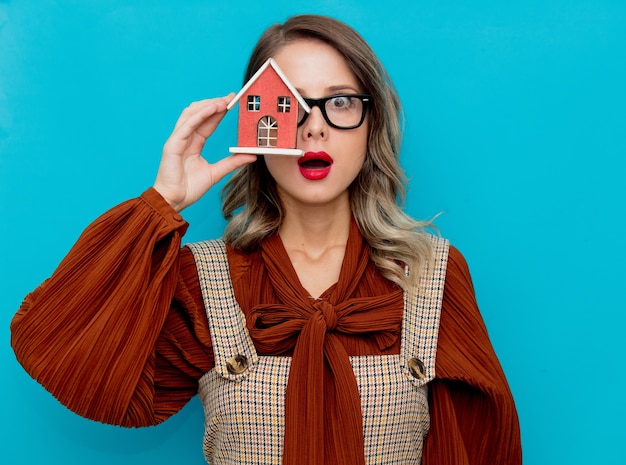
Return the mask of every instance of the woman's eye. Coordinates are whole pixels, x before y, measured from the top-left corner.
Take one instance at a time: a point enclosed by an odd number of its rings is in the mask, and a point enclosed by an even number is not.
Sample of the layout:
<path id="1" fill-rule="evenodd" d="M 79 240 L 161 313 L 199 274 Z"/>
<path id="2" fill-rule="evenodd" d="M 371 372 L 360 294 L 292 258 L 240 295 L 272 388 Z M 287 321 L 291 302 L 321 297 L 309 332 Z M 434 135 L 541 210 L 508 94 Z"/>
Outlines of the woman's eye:
<path id="1" fill-rule="evenodd" d="M 337 109 L 341 109 L 350 106 L 351 100 L 349 97 L 343 96 L 338 96 L 340 97 L 335 97 L 331 100 L 333 108 Z"/>

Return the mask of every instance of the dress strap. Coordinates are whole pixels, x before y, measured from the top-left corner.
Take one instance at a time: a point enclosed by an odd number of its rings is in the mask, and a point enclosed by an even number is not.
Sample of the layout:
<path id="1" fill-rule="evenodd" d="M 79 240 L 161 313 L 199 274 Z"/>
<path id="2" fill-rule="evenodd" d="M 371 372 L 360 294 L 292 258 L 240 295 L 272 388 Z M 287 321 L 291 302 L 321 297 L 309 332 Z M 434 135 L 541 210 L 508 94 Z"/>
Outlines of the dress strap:
<path id="1" fill-rule="evenodd" d="M 435 366 L 441 310 L 448 261 L 449 241 L 440 237 L 430 236 L 433 243 L 433 261 L 430 267 L 423 268 L 419 284 L 409 291 L 405 292 L 405 309 L 403 323 L 400 360 L 404 372 L 411 377 L 414 383 L 419 386 L 431 381 L 435 376 Z"/>
<path id="2" fill-rule="evenodd" d="M 238 381 L 246 377 L 249 372 L 258 362 L 258 356 L 246 327 L 245 317 L 234 295 L 226 252 L 226 245 L 222 239 L 185 244 L 193 253 L 210 330 L 215 360 L 215 370 L 224 378 Z"/>

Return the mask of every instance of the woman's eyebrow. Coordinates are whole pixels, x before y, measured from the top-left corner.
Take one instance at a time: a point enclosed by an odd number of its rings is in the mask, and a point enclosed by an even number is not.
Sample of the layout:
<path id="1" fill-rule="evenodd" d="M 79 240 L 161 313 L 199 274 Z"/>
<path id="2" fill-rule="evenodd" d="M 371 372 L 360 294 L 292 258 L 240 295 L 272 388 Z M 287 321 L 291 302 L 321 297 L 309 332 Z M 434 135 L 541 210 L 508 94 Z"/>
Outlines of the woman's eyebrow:
<path id="1" fill-rule="evenodd" d="M 344 90 L 349 90 L 357 92 L 359 91 L 354 87 L 351 85 L 338 85 L 336 86 L 332 86 L 328 88 L 329 91 L 334 92 Z"/>
<path id="2" fill-rule="evenodd" d="M 350 84 L 346 84 L 348 85 L 334 85 L 326 88 L 325 91 L 331 94 L 333 93 L 337 93 L 343 91 L 348 91 L 358 93 L 362 92 L 356 88 L 352 85 Z M 297 91 L 303 96 L 307 95 L 306 94 L 301 88 L 296 88 Z"/>

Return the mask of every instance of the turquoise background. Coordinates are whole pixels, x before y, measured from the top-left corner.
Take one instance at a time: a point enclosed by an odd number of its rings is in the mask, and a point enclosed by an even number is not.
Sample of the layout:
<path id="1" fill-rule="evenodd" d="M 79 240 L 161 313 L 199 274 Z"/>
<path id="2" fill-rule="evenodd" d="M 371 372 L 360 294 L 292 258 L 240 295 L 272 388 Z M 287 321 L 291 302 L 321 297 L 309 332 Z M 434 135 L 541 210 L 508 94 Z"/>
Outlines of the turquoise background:
<path id="1" fill-rule="evenodd" d="M 270 24 L 300 12 L 327 13 L 350 23 L 367 39 L 389 69 L 406 107 L 406 135 L 401 159 L 412 181 L 406 208 L 413 215 L 425 219 L 443 211 L 435 224 L 467 256 L 481 308 L 515 398 L 521 419 L 525 464 L 626 464 L 626 403 L 624 399 L 625 260 L 626 52 L 626 2 L 617 0 L 437 1 L 245 1 L 105 0 L 0 1 L 0 160 L 1 346 L 3 411 L 0 462 L 7 464 L 201 464 L 202 413 L 197 397 L 183 411 L 159 427 L 133 430 L 102 425 L 74 416 L 20 369 L 9 347 L 9 322 L 24 296 L 50 274 L 83 229 L 104 210 L 145 190 L 154 180 L 162 147 L 180 111 L 192 101 L 239 90 L 248 54 L 260 33 Z M 183 213 L 190 225 L 187 241 L 219 236 L 222 227 L 217 189 Z M 230 113 L 206 147 L 205 156 L 212 161 L 224 156 L 236 139 L 236 115 Z"/>

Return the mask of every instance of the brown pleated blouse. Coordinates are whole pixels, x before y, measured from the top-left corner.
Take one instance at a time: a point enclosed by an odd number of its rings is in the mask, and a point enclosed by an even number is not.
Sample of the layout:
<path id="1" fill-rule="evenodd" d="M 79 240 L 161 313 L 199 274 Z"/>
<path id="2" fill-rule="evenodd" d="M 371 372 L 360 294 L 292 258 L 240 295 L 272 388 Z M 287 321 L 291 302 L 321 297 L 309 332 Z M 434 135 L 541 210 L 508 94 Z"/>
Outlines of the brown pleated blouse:
<path id="1" fill-rule="evenodd" d="M 27 371 L 62 403 L 78 414 L 96 421 L 130 427 L 153 425 L 162 422 L 181 409 L 197 393 L 198 379 L 214 366 L 210 335 L 193 256 L 181 243 L 188 224 L 152 188 L 138 198 L 127 201 L 104 214 L 87 228 L 50 278 L 26 297 L 11 323 L 11 342 L 17 358 Z M 436 377 L 429 385 L 431 428 L 424 447 L 423 465 L 521 464 L 521 445 L 519 425 L 513 398 L 477 307 L 469 271 L 461 254 L 451 246 L 444 292 L 436 364 Z M 258 301 L 250 290 L 250 281 L 263 262 L 261 252 L 245 255 L 228 249 L 228 257 L 235 295 L 248 318 Z M 399 336 L 387 339 L 390 343 L 381 345 L 379 337 L 337 333 L 337 337 L 350 355 L 371 355 L 399 353 Z M 380 277 L 374 267 L 368 265 L 356 291 L 365 297 L 394 292 L 394 285 Z"/>

